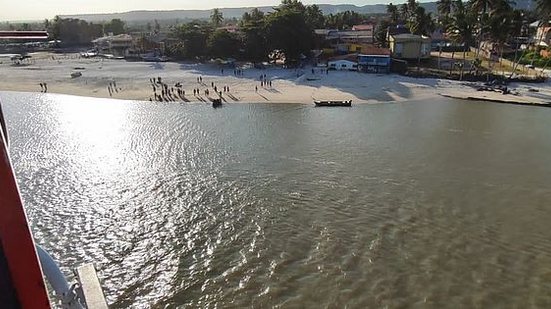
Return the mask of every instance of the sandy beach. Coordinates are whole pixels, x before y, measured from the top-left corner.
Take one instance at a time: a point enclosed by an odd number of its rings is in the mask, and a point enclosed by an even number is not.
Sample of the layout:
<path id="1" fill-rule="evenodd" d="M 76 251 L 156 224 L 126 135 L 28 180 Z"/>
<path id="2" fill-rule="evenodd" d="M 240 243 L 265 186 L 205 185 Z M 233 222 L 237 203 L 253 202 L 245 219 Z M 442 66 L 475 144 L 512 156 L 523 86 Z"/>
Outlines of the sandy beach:
<path id="1" fill-rule="evenodd" d="M 48 92 L 83 96 L 137 100 L 155 100 L 150 79 L 161 77 L 162 81 L 170 87 L 178 83 L 185 92 L 184 101 L 195 102 L 205 101 L 214 96 L 213 83 L 219 91 L 228 86 L 230 92 L 223 92 L 222 97 L 225 102 L 256 103 L 260 102 L 283 103 L 310 103 L 314 100 L 351 100 L 355 103 L 374 103 L 411 100 L 421 100 L 439 96 L 441 92 L 458 91 L 473 91 L 468 83 L 446 80 L 413 78 L 392 74 L 369 74 L 346 71 L 330 71 L 328 75 L 322 69 L 315 69 L 314 74 L 311 67 L 301 70 L 277 68 L 256 69 L 246 65 L 242 66 L 243 75 L 236 76 L 233 69 L 225 68 L 215 64 L 202 64 L 186 62 L 133 62 L 95 58 L 80 58 L 78 54 L 56 54 L 43 52 L 32 54 L 32 58 L 19 65 L 15 65 L 9 58 L 0 58 L 0 91 L 14 91 L 37 92 L 42 90 L 40 83 L 46 83 Z M 545 84 L 517 85 L 520 90 L 537 86 L 542 96 L 546 93 L 551 97 L 551 87 Z M 273 83 L 271 87 L 261 85 L 260 77 L 265 75 L 267 81 Z M 83 76 L 72 78 L 72 72 L 81 72 Z M 199 89 L 200 95 L 193 95 L 193 89 Z M 203 91 L 207 89 L 211 90 L 208 98 Z M 202 84 L 197 81 L 198 77 L 202 77 Z M 116 82 L 115 87 L 108 88 Z"/>

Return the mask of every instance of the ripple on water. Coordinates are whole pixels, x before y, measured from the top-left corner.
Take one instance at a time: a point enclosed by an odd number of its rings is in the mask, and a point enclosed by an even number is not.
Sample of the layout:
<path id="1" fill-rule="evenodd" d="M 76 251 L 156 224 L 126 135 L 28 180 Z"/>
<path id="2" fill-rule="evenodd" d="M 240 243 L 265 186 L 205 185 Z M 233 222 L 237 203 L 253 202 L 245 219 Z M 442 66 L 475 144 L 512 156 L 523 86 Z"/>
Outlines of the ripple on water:
<path id="1" fill-rule="evenodd" d="M 352 109 L 320 109 L 284 104 L 229 105 L 220 112 L 203 105 L 155 104 L 97 99 L 76 99 L 70 96 L 1 93 L 10 131 L 12 158 L 36 240 L 64 264 L 64 272 L 85 261 L 97 264 L 110 307 L 348 307 L 352 308 L 407 307 L 549 307 L 551 303 L 551 236 L 547 225 L 551 218 L 549 181 L 551 176 L 549 128 L 545 125 L 551 115 L 549 110 L 486 104 L 465 104 L 452 101 L 358 106 Z"/>

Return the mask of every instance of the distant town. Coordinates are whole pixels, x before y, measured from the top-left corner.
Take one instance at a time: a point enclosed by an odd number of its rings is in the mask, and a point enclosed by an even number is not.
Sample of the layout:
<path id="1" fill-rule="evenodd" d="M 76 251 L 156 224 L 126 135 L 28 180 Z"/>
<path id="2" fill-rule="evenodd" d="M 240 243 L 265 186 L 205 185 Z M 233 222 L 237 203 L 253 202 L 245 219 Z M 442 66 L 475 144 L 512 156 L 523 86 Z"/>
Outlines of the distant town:
<path id="1" fill-rule="evenodd" d="M 157 61 L 191 59 L 195 60 L 218 59 L 222 61 L 246 60 L 256 62 L 270 62 L 293 67 L 302 65 L 306 62 L 323 63 L 334 70 L 356 70 L 364 72 L 404 72 L 462 79 L 487 74 L 537 79 L 538 73 L 534 68 L 547 69 L 550 60 L 549 1 L 541 0 L 533 2 L 536 10 L 515 9 L 506 1 L 462 1 L 442 0 L 436 3 L 437 12 L 427 12 L 424 6 L 413 0 L 400 5 L 388 4 L 385 13 L 365 14 L 349 11 L 325 15 L 318 5 L 305 5 L 295 0 L 283 0 L 279 6 L 266 13 L 256 8 L 244 13 L 240 18 L 225 18 L 221 9 L 212 9 L 210 18 L 181 23 L 162 23 L 156 20 L 130 24 L 118 18 L 103 22 L 89 22 L 77 19 L 56 17 L 41 23 L 0 23 L 1 31 L 44 31 L 24 42 L 12 42 L 5 34 L 0 47 L 3 52 L 26 52 L 44 49 L 85 49 L 83 56 L 92 58 L 97 56 L 135 60 Z"/>

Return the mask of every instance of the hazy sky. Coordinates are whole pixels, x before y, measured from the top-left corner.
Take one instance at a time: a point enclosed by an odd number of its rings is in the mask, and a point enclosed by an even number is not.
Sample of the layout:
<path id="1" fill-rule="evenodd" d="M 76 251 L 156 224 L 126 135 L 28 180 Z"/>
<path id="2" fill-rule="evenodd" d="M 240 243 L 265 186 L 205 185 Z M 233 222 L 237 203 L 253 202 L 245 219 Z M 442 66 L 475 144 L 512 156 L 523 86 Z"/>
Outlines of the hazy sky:
<path id="1" fill-rule="evenodd" d="M 276 5 L 282 1 L 276 0 L 234 0 L 230 1 L 216 0 L 106 0 L 28 0 L 20 1 L 0 0 L 2 2 L 0 12 L 0 21 L 33 20 L 40 20 L 46 18 L 52 19 L 56 15 L 90 13 L 102 13 L 123 12 L 133 10 L 163 10 L 186 9 L 210 9 L 216 7 L 234 7 Z M 303 3 L 308 4 L 316 3 L 339 4 L 347 3 L 351 4 L 362 5 L 393 2 L 394 3 L 402 3 L 406 0 L 324 0 L 312 1 L 304 0 Z"/>

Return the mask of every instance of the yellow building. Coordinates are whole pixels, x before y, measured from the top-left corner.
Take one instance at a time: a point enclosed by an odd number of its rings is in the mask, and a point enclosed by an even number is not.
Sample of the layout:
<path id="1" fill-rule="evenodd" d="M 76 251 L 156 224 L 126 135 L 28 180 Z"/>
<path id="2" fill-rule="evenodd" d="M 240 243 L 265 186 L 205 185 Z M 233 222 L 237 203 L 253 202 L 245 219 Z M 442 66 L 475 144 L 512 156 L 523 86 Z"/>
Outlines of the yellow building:
<path id="1" fill-rule="evenodd" d="M 405 59 L 416 59 L 420 58 L 423 59 L 430 58 L 431 44 L 431 39 L 428 37 L 418 35 L 408 34 L 399 34 L 395 35 L 390 35 L 389 40 L 389 44 L 391 53 L 394 58 Z"/>

